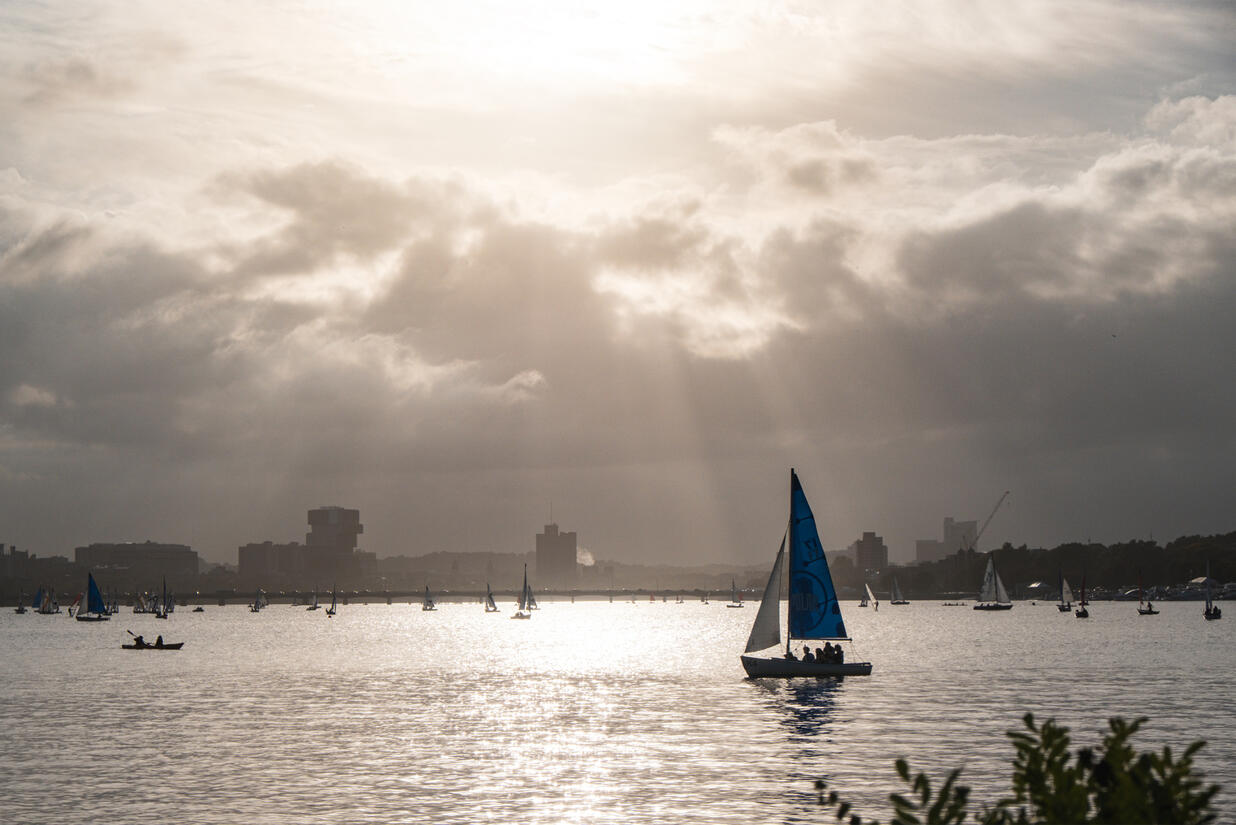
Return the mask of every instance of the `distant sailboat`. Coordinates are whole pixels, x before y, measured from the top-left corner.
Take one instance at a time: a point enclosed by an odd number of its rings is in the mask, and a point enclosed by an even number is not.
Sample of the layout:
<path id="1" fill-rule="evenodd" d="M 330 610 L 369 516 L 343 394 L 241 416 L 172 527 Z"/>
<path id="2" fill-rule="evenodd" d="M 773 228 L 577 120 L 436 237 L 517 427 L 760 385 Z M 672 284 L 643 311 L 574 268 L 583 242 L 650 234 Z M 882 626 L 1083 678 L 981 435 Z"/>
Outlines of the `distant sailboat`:
<path id="1" fill-rule="evenodd" d="M 425 591 L 422 603 L 422 611 L 432 611 L 436 610 L 436 604 L 431 596 L 429 587 L 426 584 Z"/>
<path id="2" fill-rule="evenodd" d="M 1089 618 L 1089 613 L 1087 607 L 1088 603 L 1086 596 L 1086 577 L 1083 571 L 1083 575 L 1080 594 L 1080 598 L 1078 602 L 1078 608 L 1074 611 L 1077 618 Z"/>
<path id="3" fill-rule="evenodd" d="M 1072 611 L 1073 595 L 1070 587 L 1062 572 L 1059 575 L 1060 600 L 1057 606 L 1059 612 L 1067 613 Z"/>
<path id="4" fill-rule="evenodd" d="M 259 612 L 269 604 L 268 600 L 263 590 L 258 589 L 254 601 L 249 605 L 250 612 L 256 613 Z"/>
<path id="5" fill-rule="evenodd" d="M 14 612 L 18 614 L 24 614 L 28 611 L 24 605 L 24 590 L 19 590 L 19 595 L 16 607 L 15 606 Z"/>
<path id="6" fill-rule="evenodd" d="M 741 662 L 748 676 L 753 678 L 772 677 L 869 675 L 873 669 L 871 662 L 844 662 L 840 642 L 850 641 L 843 622 L 839 603 L 811 509 L 795 472 L 791 469 L 789 524 L 777 555 L 759 606 Z M 789 603 L 784 656 L 767 657 L 750 655 L 781 644 L 780 596 L 782 587 L 782 571 L 789 564 Z M 826 660 L 794 658 L 791 648 L 793 641 L 826 640 L 830 650 L 836 640 L 835 653 Z"/>
<path id="7" fill-rule="evenodd" d="M 732 578 L 731 587 L 731 601 L 725 606 L 728 608 L 741 608 L 744 606 L 740 592 L 737 590 L 735 581 Z"/>
<path id="8" fill-rule="evenodd" d="M 1209 572 L 1209 563 L 1207 560 L 1206 569 L 1204 618 L 1208 621 L 1218 620 L 1222 618 L 1222 613 L 1221 608 L 1213 603 L 1212 599 L 1211 586 Z"/>
<path id="9" fill-rule="evenodd" d="M 86 622 L 92 622 L 105 621 L 111 618 L 110 613 L 92 573 L 88 573 L 88 583 L 86 597 L 86 605 L 84 610 L 78 610 L 76 617 L 77 621 Z"/>
<path id="10" fill-rule="evenodd" d="M 46 592 L 41 587 L 36 596 L 34 606 L 35 612 L 42 615 L 60 614 L 60 606 L 55 596 L 55 592 L 54 588 L 48 588 Z"/>
<path id="11" fill-rule="evenodd" d="M 892 584 L 892 595 L 890 603 L 893 605 L 908 605 L 909 601 L 904 598 L 900 589 L 898 581 L 896 577 L 893 577 Z"/>
<path id="12" fill-rule="evenodd" d="M 487 581 L 487 591 L 485 599 L 485 613 L 491 613 L 500 611 L 495 602 L 489 583 Z"/>
<path id="13" fill-rule="evenodd" d="M 534 601 L 531 590 L 528 584 L 527 573 L 527 566 L 525 563 L 524 570 L 523 584 L 516 612 L 509 618 L 516 619 L 530 619 Z"/>
<path id="14" fill-rule="evenodd" d="M 868 605 L 872 606 L 874 610 L 878 610 L 879 603 L 878 599 L 874 594 L 868 583 L 864 585 L 865 591 L 865 595 L 864 602 Z"/>
<path id="15" fill-rule="evenodd" d="M 333 617 L 337 611 L 337 591 L 335 587 L 332 587 L 332 597 L 330 605 L 325 612 L 328 617 Z"/>
<path id="16" fill-rule="evenodd" d="M 162 587 L 160 599 L 154 612 L 156 618 L 161 619 L 167 619 L 170 612 L 168 608 L 168 597 L 166 585 L 166 577 L 164 576 L 162 580 Z"/>
<path id="17" fill-rule="evenodd" d="M 1140 570 L 1139 573 L 1139 583 L 1138 587 L 1139 595 L 1138 615 L 1156 615 L 1160 612 L 1153 607 L 1152 603 L 1148 601 L 1144 601 L 1144 597 Z"/>
<path id="18" fill-rule="evenodd" d="M 311 604 L 305 609 L 308 611 L 314 611 L 320 609 L 319 598 L 315 588 L 313 593 L 312 600 Z"/>
<path id="19" fill-rule="evenodd" d="M 973 610 L 983 610 L 990 611 L 1011 609 L 1013 606 L 1006 590 L 995 568 L 993 551 L 989 556 L 982 586 L 978 597 L 979 603 L 973 606 Z"/>

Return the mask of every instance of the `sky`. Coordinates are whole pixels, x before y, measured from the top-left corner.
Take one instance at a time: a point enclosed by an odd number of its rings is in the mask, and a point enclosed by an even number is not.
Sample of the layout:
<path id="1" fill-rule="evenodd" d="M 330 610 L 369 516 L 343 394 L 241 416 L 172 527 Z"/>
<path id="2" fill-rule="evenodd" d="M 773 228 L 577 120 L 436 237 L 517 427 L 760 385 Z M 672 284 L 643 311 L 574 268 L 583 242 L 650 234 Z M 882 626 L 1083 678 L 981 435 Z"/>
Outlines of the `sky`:
<path id="1" fill-rule="evenodd" d="M 331 504 L 361 509 L 364 548 L 383 556 L 448 551 L 526 552 L 551 517 L 597 558 L 644 563 L 766 563 L 776 551 L 788 512 L 788 468 L 797 467 L 826 546 L 844 548 L 867 529 L 883 535 L 894 560 L 912 558 L 915 538 L 939 538 L 944 516 L 983 521 L 1004 490 L 1011 491 L 979 545 L 1107 542 L 1236 531 L 1236 8 L 1229 3 L 1061 2 L 538 2 L 7 2 L 0 7 L 0 542 L 47 556 L 92 542 L 149 540 L 190 544 L 207 560 L 235 563 L 239 544 L 304 539 L 307 509 Z"/>

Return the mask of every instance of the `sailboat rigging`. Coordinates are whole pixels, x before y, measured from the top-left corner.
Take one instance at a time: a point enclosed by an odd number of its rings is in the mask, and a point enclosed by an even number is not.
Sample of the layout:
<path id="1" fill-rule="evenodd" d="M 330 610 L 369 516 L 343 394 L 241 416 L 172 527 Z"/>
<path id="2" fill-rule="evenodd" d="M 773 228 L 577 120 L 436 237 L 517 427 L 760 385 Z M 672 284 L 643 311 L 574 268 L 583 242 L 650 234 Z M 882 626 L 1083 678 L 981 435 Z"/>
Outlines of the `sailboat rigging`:
<path id="1" fill-rule="evenodd" d="M 487 582 L 487 591 L 485 599 L 485 613 L 491 613 L 498 612 L 499 609 L 496 605 L 489 582 Z"/>
<path id="2" fill-rule="evenodd" d="M 432 611 L 436 610 L 436 604 L 431 595 L 428 585 L 426 585 L 422 605 L 422 611 Z"/>
<path id="3" fill-rule="evenodd" d="M 840 641 L 851 641 L 844 626 L 840 606 L 810 506 L 795 471 L 791 467 L 790 518 L 759 606 L 741 663 L 750 678 L 774 677 L 870 675 L 872 668 L 871 662 L 844 662 Z M 750 655 L 781 644 L 780 598 L 783 570 L 789 563 L 789 600 L 784 657 L 769 657 Z M 791 648 L 793 641 L 826 640 L 826 648 L 820 656 L 805 653 L 802 659 L 795 658 Z"/>
<path id="4" fill-rule="evenodd" d="M 338 605 L 337 600 L 337 588 L 333 586 L 332 589 L 332 596 L 330 605 L 325 612 L 328 617 L 332 617 L 336 614 Z"/>
<path id="5" fill-rule="evenodd" d="M 728 608 L 743 608 L 743 604 L 741 595 L 737 589 L 735 581 L 732 578 L 731 585 L 731 601 L 725 606 Z"/>

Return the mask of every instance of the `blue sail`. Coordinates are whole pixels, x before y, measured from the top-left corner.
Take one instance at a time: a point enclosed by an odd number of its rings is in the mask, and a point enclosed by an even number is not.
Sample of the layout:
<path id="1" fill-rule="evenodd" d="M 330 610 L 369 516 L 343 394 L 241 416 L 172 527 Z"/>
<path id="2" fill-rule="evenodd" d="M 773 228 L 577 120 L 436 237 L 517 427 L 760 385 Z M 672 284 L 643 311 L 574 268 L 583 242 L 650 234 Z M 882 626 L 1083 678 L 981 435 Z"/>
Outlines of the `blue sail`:
<path id="1" fill-rule="evenodd" d="M 32 608 L 37 611 L 42 605 L 44 597 L 43 587 L 39 587 L 37 590 L 32 603 Z"/>
<path id="2" fill-rule="evenodd" d="M 841 614 L 840 606 L 810 506 L 796 474 L 791 470 L 790 559 L 789 602 L 789 637 L 797 639 L 843 639 L 848 637 Z"/>
<path id="3" fill-rule="evenodd" d="M 88 584 L 86 612 L 101 615 L 108 612 L 101 593 L 93 577 L 92 573 L 88 573 Z"/>

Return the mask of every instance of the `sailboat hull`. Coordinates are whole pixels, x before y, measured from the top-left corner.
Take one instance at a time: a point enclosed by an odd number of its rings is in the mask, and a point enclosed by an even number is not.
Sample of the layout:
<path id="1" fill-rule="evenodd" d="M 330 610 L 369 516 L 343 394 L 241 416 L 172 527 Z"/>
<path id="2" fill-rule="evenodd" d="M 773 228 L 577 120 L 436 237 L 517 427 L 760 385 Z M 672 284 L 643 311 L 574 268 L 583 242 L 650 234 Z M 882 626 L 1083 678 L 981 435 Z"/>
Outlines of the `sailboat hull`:
<path id="1" fill-rule="evenodd" d="M 1011 610 L 1014 604 L 1008 603 L 984 603 L 973 605 L 973 610 L 983 610 L 987 611 L 1006 610 Z"/>
<path id="2" fill-rule="evenodd" d="M 749 678 L 781 678 L 847 676 L 871 675 L 873 665 L 869 662 L 856 662 L 840 663 L 808 662 L 778 658 L 767 658 L 744 655 L 740 659 Z"/>

